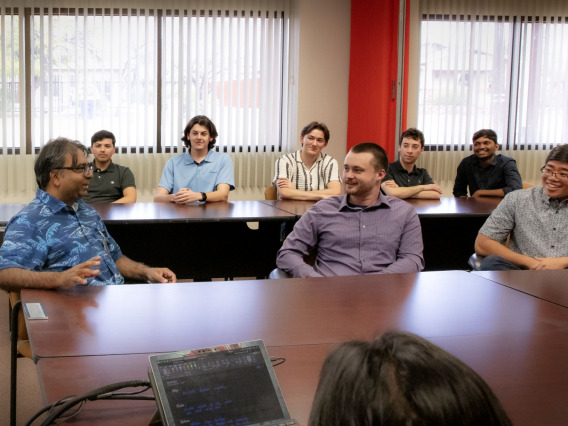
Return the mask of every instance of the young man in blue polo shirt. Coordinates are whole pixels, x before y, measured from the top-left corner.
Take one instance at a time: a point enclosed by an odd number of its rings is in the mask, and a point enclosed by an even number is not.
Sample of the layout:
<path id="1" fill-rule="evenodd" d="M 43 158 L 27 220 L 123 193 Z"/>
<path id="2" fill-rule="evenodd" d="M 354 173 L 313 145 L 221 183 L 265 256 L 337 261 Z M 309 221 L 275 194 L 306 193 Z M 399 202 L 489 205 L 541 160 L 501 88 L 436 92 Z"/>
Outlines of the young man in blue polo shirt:
<path id="1" fill-rule="evenodd" d="M 234 189 L 234 177 L 232 160 L 229 155 L 213 150 L 218 134 L 215 126 L 209 118 L 201 115 L 193 117 L 185 127 L 182 139 L 189 151 L 169 159 L 165 166 L 154 198 L 154 202 L 169 202 L 179 204 L 185 204 L 197 202 L 206 202 L 227 201 L 229 192 Z"/>

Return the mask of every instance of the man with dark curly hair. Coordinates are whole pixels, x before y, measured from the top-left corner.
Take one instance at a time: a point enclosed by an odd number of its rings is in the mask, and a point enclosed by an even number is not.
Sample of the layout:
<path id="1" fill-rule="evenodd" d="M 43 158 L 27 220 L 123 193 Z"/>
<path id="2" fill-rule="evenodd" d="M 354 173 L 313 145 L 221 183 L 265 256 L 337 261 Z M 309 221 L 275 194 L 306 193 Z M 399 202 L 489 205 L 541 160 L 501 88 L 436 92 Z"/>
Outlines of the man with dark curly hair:
<path id="1" fill-rule="evenodd" d="M 215 125 L 208 117 L 201 115 L 192 118 L 185 127 L 182 140 L 189 151 L 169 159 L 165 166 L 157 189 L 154 198 L 154 202 L 169 202 L 179 204 L 185 204 L 197 202 L 208 202 L 227 201 L 229 192 L 234 189 L 234 179 L 233 164 L 230 156 L 224 153 L 218 152 L 213 149 L 218 135 Z"/>

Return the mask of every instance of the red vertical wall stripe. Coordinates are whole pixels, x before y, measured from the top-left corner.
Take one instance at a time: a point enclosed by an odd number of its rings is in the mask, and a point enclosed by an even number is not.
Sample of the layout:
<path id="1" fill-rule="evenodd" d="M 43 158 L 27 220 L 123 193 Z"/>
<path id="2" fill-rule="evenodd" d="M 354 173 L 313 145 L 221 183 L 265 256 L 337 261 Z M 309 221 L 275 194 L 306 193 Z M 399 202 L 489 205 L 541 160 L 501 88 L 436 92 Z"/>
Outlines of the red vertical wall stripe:
<path id="1" fill-rule="evenodd" d="M 406 6 L 405 21 L 407 24 L 405 27 L 404 57 L 404 66 L 403 89 L 403 107 L 401 123 L 401 131 L 406 130 L 408 126 L 407 123 L 408 92 L 409 59 L 409 47 L 410 27 L 408 24 L 410 21 L 410 0 L 406 0 Z"/>
<path id="2" fill-rule="evenodd" d="M 395 148 L 396 112 L 396 99 L 393 99 L 393 85 L 397 79 L 397 45 L 399 0 L 351 0 L 351 27 L 348 126 L 347 149 L 358 143 L 366 141 L 378 143 L 387 151 L 390 161 L 394 159 Z"/>

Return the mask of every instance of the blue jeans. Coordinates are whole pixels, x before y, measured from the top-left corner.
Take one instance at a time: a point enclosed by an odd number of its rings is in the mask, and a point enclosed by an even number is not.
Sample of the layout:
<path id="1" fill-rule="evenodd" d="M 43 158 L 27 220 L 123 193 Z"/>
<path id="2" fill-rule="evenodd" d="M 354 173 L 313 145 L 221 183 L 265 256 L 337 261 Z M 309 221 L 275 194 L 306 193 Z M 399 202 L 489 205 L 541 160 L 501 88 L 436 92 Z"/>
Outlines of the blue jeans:
<path id="1" fill-rule="evenodd" d="M 499 256 L 494 255 L 490 255 L 482 259 L 480 266 L 480 271 L 512 270 L 519 270 L 523 269 L 515 264 Z"/>

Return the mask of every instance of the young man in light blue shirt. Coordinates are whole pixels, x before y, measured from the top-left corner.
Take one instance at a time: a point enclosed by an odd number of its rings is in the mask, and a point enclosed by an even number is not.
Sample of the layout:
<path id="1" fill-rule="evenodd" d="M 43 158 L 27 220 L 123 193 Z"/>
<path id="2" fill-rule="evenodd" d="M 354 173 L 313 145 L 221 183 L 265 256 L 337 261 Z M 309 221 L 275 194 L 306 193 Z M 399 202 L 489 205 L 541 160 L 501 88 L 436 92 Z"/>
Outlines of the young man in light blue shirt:
<path id="1" fill-rule="evenodd" d="M 154 198 L 154 202 L 170 202 L 178 204 L 185 204 L 197 202 L 206 202 L 227 201 L 229 192 L 234 189 L 234 180 L 233 165 L 230 156 L 213 150 L 218 134 L 215 126 L 211 120 L 205 116 L 194 116 L 184 128 L 184 135 L 182 139 L 189 151 L 169 159 L 165 166 Z"/>

